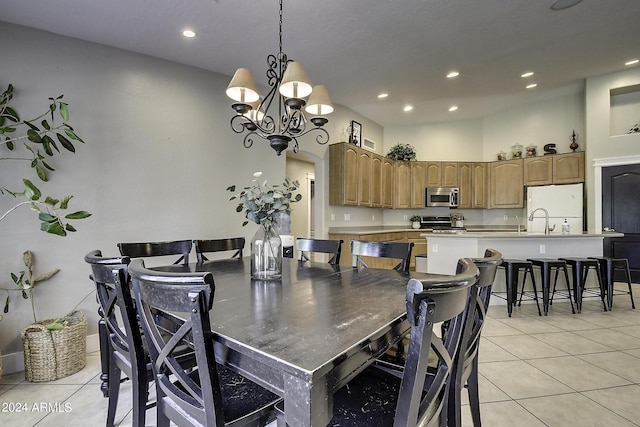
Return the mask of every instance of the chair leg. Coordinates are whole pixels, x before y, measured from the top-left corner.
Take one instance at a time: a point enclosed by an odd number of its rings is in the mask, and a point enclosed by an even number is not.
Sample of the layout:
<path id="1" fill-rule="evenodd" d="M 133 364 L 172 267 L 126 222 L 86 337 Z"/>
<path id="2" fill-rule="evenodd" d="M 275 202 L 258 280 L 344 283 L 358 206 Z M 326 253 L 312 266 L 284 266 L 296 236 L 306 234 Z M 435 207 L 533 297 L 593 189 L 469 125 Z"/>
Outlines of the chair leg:
<path id="1" fill-rule="evenodd" d="M 157 416 L 156 427 L 170 427 L 170 421 L 165 414 L 163 406 L 164 404 L 162 398 L 160 394 L 161 393 L 160 388 L 156 386 L 156 406 Z"/>
<path id="2" fill-rule="evenodd" d="M 534 298 L 536 303 L 539 316 L 542 316 L 541 312 L 539 302 L 537 295 L 537 288 L 534 275 L 533 273 L 533 269 L 530 267 L 525 269 L 525 277 L 523 280 L 523 286 L 526 279 L 526 275 L 528 271 L 532 284 L 533 291 L 534 295 Z"/>
<path id="3" fill-rule="evenodd" d="M 111 360 L 109 364 L 109 385 L 108 408 L 107 414 L 106 427 L 113 427 L 114 425 L 117 406 L 119 394 L 120 384 L 121 371 L 117 365 L 113 362 L 112 355 Z"/>
<path id="4" fill-rule="evenodd" d="M 106 324 L 102 316 L 98 322 L 98 329 L 100 353 L 101 365 L 101 373 L 100 378 L 102 382 L 101 384 L 101 388 L 104 398 L 109 397 L 109 368 L 111 349 L 109 341 L 109 335 Z"/>
<path id="5" fill-rule="evenodd" d="M 606 285 L 603 280 L 602 275 L 599 268 L 597 266 L 593 266 L 596 274 L 600 290 L 600 295 L 603 305 L 604 311 L 608 311 L 607 308 L 607 302 L 605 297 L 606 295 Z M 587 266 L 584 281 L 586 285 L 586 277 L 591 266 Z"/>
<path id="6" fill-rule="evenodd" d="M 479 401 L 478 380 L 478 356 L 477 354 L 472 363 L 473 364 L 471 372 L 467 382 L 468 391 L 470 408 L 474 427 L 481 427 L 480 405 Z"/>
<path id="7" fill-rule="evenodd" d="M 148 395 L 148 390 L 146 376 L 146 371 L 143 376 L 139 372 L 137 380 L 132 378 L 133 415 L 132 422 L 133 427 L 145 427 L 146 410 Z"/>
<path id="8" fill-rule="evenodd" d="M 566 266 L 562 266 L 564 267 L 559 267 L 563 269 L 566 283 L 567 287 L 567 291 L 569 292 L 569 295 L 571 295 L 570 288 L 570 284 L 569 277 Z M 576 313 L 573 303 L 570 297 L 569 299 L 572 311 L 572 315 Z"/>
<path id="9" fill-rule="evenodd" d="M 627 281 L 629 294 L 631 299 L 632 309 L 635 309 L 635 305 L 632 292 L 631 279 L 630 271 L 628 263 L 625 263 L 625 267 L 624 268 Z M 612 289 L 613 287 L 613 277 L 612 279 Z"/>

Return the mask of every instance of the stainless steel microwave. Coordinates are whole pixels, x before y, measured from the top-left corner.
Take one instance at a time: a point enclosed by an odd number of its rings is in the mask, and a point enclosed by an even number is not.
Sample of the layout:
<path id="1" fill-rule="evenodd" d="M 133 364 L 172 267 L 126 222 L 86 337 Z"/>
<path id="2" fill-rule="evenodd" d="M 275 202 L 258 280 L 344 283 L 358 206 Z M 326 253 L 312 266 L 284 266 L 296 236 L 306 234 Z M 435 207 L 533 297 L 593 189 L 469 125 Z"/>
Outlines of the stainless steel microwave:
<path id="1" fill-rule="evenodd" d="M 447 188 L 440 187 L 436 188 L 425 188 L 426 195 L 425 196 L 426 203 L 426 207 L 458 207 L 459 195 L 459 189 L 447 187 Z"/>

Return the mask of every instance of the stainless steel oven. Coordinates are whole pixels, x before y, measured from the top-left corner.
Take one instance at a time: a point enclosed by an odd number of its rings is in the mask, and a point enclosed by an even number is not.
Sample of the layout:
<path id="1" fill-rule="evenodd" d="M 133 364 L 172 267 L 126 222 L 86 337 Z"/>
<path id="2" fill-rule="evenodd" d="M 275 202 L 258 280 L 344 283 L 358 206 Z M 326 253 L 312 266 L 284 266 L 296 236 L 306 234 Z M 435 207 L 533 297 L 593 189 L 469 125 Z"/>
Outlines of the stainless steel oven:
<path id="1" fill-rule="evenodd" d="M 459 188 L 443 187 L 439 187 L 437 188 L 426 188 L 425 190 L 426 194 L 425 198 L 426 202 L 426 207 L 458 207 L 459 193 Z"/>

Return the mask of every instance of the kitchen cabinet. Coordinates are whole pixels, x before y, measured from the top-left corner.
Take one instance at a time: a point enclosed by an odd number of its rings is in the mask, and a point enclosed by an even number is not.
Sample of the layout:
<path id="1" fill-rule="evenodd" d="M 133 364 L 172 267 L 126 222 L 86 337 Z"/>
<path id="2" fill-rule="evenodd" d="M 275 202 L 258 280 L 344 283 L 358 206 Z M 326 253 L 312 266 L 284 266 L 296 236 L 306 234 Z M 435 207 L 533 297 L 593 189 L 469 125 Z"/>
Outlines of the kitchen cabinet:
<path id="1" fill-rule="evenodd" d="M 358 187 L 357 185 L 358 203 L 359 206 L 372 206 L 372 152 L 361 149 L 358 152 Z"/>
<path id="2" fill-rule="evenodd" d="M 559 154 L 524 159 L 524 185 L 527 186 L 576 183 L 584 182 L 584 152 L 579 152 L 575 153 Z"/>
<path id="3" fill-rule="evenodd" d="M 441 162 L 425 162 L 426 174 L 426 187 L 442 187 L 442 175 Z"/>
<path id="4" fill-rule="evenodd" d="M 411 201 L 410 208 L 425 208 L 425 197 L 426 175 L 426 162 L 414 161 L 410 162 L 411 176 Z"/>
<path id="5" fill-rule="evenodd" d="M 390 242 L 407 242 L 407 232 L 400 231 L 394 232 L 387 232 L 367 234 L 347 234 L 329 233 L 329 239 L 338 240 L 342 238 L 343 242 L 340 260 L 340 265 L 351 266 L 353 261 L 350 246 L 351 240 Z M 370 257 L 362 257 L 368 266 L 372 268 L 393 269 L 399 261 L 394 259 Z"/>
<path id="6" fill-rule="evenodd" d="M 515 160 L 491 162 L 489 172 L 489 208 L 524 208 L 524 200 L 523 159 L 517 159 Z"/>
<path id="7" fill-rule="evenodd" d="M 480 162 L 457 162 L 459 197 L 459 209 L 480 208 L 487 208 L 488 180 L 487 175 L 487 164 Z"/>
<path id="8" fill-rule="evenodd" d="M 418 231 L 407 231 L 407 242 L 414 243 L 412 251 L 411 259 L 410 264 L 410 269 L 415 271 L 416 265 L 416 255 L 427 254 L 427 238 L 419 236 L 425 233 L 423 229 Z"/>
<path id="9" fill-rule="evenodd" d="M 395 193 L 394 208 L 411 208 L 411 167 L 410 162 L 395 162 L 394 165 Z"/>
<path id="10" fill-rule="evenodd" d="M 358 187 L 359 181 L 358 170 L 358 166 L 360 158 L 359 154 L 359 150 L 356 146 L 351 144 L 342 143 L 329 145 L 329 152 L 330 156 L 329 161 L 330 174 L 329 179 L 329 205 L 350 206 L 358 206 Z"/>
<path id="11" fill-rule="evenodd" d="M 381 190 L 382 208 L 393 208 L 394 197 L 396 186 L 394 172 L 394 161 L 385 157 L 382 157 L 382 185 Z"/>
<path id="12" fill-rule="evenodd" d="M 458 176 L 458 162 L 441 162 L 441 177 L 442 187 L 459 187 Z"/>
<path id="13" fill-rule="evenodd" d="M 554 155 L 552 159 L 553 161 L 553 180 L 554 184 L 581 183 L 585 181 L 584 162 L 584 152 L 577 152 L 573 153 Z"/>
<path id="14" fill-rule="evenodd" d="M 376 154 L 372 154 L 371 165 L 371 207 L 382 207 L 383 205 L 382 201 L 383 195 L 383 156 Z"/>

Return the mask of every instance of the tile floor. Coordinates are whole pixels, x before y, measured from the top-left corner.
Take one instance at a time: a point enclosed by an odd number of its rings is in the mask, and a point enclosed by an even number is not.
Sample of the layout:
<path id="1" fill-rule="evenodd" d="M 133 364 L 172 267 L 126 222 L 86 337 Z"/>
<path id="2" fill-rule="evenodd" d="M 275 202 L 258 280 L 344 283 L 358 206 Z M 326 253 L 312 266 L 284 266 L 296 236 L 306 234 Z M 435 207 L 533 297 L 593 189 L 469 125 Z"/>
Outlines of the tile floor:
<path id="1" fill-rule="evenodd" d="M 581 314 L 571 314 L 568 303 L 556 300 L 547 317 L 539 317 L 532 303 L 516 307 L 511 318 L 506 315 L 506 306 L 491 306 L 480 351 L 480 390 L 483 425 L 487 427 L 513 426 L 530 427 L 640 426 L 640 285 L 633 285 L 638 310 L 631 310 L 629 296 L 616 296 L 613 312 L 603 312 L 600 303 L 594 299 L 585 300 Z M 107 404 L 99 389 L 99 353 L 88 354 L 86 368 L 74 375 L 54 382 L 37 384 L 25 382 L 23 373 L 3 376 L 0 380 L 0 426 L 98 426 L 104 424 Z M 131 426 L 130 387 L 124 382 L 116 421 L 119 426 Z M 464 426 L 471 426 L 470 414 L 466 405 L 463 409 Z M 155 413 L 150 409 L 146 425 L 155 425 Z"/>

